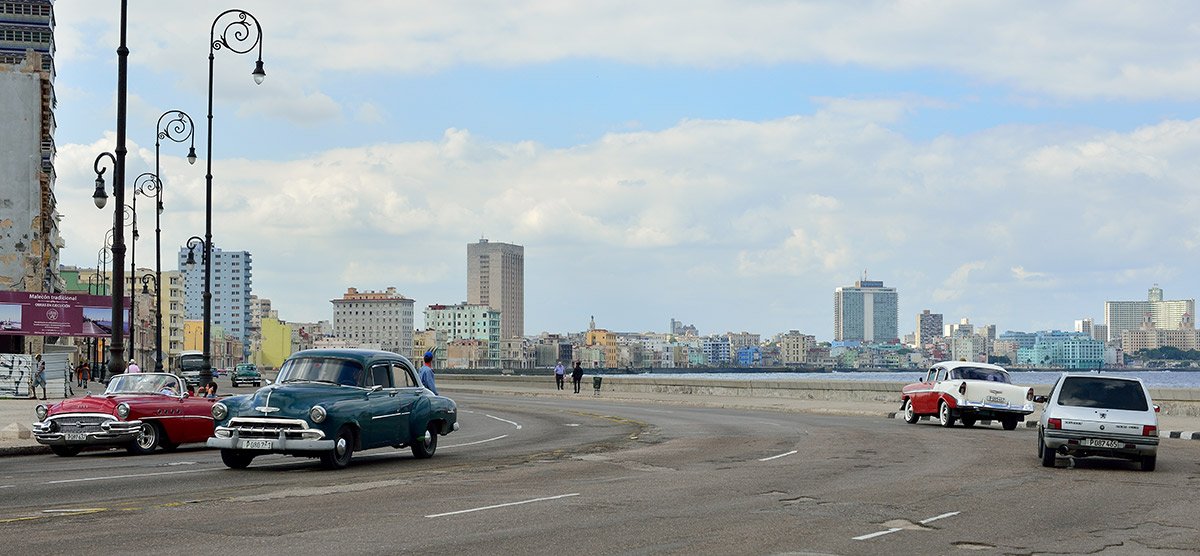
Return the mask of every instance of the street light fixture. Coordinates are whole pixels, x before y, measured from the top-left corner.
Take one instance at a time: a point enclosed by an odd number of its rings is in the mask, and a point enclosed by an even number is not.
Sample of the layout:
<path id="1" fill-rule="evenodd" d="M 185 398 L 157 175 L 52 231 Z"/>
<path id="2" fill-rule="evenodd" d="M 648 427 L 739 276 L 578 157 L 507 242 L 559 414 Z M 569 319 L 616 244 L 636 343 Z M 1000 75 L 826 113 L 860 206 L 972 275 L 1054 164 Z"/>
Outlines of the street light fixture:
<path id="1" fill-rule="evenodd" d="M 206 384 L 212 380 L 211 363 L 211 287 L 212 211 L 212 170 L 213 88 L 215 51 L 225 49 L 237 54 L 245 54 L 257 48 L 258 56 L 252 76 L 256 84 L 261 84 L 265 77 L 262 59 L 262 49 L 263 37 L 261 27 L 256 17 L 244 10 L 232 9 L 223 12 L 214 19 L 210 32 L 210 47 L 209 58 L 207 132 L 206 212 L 205 235 L 202 241 L 205 249 L 205 271 L 203 301 L 203 363 L 200 372 L 201 383 Z M 189 260 L 195 260 L 189 250 Z M 218 26 L 222 29 L 218 35 Z"/>
<path id="2" fill-rule="evenodd" d="M 161 237 L 160 219 L 161 211 L 161 183 L 155 173 L 145 172 L 134 179 L 134 200 L 139 195 L 156 199 L 158 210 L 156 210 L 156 235 L 155 239 L 156 257 L 156 273 L 161 271 L 161 247 L 160 243 Z M 155 312 L 158 317 L 156 321 L 156 327 L 155 372 L 162 372 L 161 363 L 162 340 L 161 331 L 161 297 L 159 293 L 160 284 L 156 284 Z M 131 264 L 132 272 L 136 274 L 136 268 Z M 134 238 L 138 238 L 135 226 Z M 135 314 L 131 308 L 131 315 Z M 133 333 L 131 327 L 131 338 Z"/>
<path id="3" fill-rule="evenodd" d="M 93 164 L 97 175 L 96 183 L 97 187 L 93 199 L 98 208 L 103 209 L 107 199 L 104 187 L 103 172 L 99 164 L 105 156 L 112 160 L 115 204 L 112 229 L 114 234 L 112 249 L 114 260 L 112 302 L 112 337 L 110 347 L 110 375 L 120 374 L 125 368 L 123 363 L 124 341 L 123 333 L 124 323 L 124 259 L 125 251 L 123 214 L 125 187 L 126 130 L 127 108 L 128 59 L 129 51 L 126 44 L 128 0 L 120 0 L 120 41 L 116 52 L 118 56 L 116 135 L 116 146 L 113 153 L 101 153 Z"/>
<path id="4" fill-rule="evenodd" d="M 197 158 L 194 143 L 194 122 L 187 113 L 177 109 L 165 111 L 159 118 L 156 127 L 154 186 L 153 190 L 156 200 L 156 262 L 155 281 L 156 303 L 158 307 L 156 314 L 156 345 L 155 372 L 163 372 L 163 355 L 161 306 L 161 215 L 163 211 L 161 172 L 160 165 L 160 146 L 163 139 L 179 143 L 190 141 L 187 157 L 189 164 L 194 164 Z"/>

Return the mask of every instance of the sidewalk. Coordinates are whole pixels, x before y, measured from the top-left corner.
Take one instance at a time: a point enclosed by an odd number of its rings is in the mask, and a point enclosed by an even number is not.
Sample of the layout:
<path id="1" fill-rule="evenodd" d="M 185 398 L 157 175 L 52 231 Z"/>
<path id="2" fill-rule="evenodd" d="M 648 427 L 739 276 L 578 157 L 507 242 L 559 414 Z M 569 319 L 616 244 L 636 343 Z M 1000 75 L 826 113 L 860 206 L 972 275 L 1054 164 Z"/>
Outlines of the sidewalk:
<path id="1" fill-rule="evenodd" d="M 552 379 L 548 378 L 543 386 L 540 382 L 521 381 L 516 383 L 499 377 L 495 380 L 457 380 L 452 376 L 438 377 L 439 390 L 450 397 L 466 393 L 571 399 L 601 399 L 626 403 L 648 403 L 700 407 L 777 411 L 835 415 L 899 418 L 898 392 L 895 402 L 875 400 L 827 400 L 781 397 L 767 395 L 741 396 L 699 393 L 635 392 L 614 390 L 613 381 L 607 381 L 598 398 L 587 379 L 579 394 L 574 394 L 569 382 L 564 391 L 556 390 Z M 39 404 L 54 404 L 63 398 L 52 398 L 46 401 L 25 399 L 0 399 L 0 456 L 49 453 L 49 448 L 38 444 L 29 434 L 26 438 L 18 438 L 21 431 L 28 432 L 30 424 L 37 420 L 33 409 Z M 1159 415 L 1160 437 L 1200 440 L 1200 416 Z M 1026 419 L 1026 427 L 1035 427 L 1040 412 L 1036 412 Z M 97 383 L 90 390 L 95 394 L 102 391 Z M 83 395 L 78 387 L 75 394 Z"/>

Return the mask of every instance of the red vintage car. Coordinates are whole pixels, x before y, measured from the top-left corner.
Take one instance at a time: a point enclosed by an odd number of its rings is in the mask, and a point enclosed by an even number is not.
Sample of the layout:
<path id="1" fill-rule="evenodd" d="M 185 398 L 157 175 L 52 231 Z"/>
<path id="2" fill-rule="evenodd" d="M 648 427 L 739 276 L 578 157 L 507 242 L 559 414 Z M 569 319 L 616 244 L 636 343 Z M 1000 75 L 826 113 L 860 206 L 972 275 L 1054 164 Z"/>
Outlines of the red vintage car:
<path id="1" fill-rule="evenodd" d="M 214 400 L 187 394 L 179 377 L 168 373 L 136 373 L 117 375 L 110 381 L 103 395 L 68 399 L 50 406 L 40 405 L 35 409 L 39 421 L 31 426 L 37 442 L 49 446 L 58 456 L 74 456 L 86 447 L 123 447 L 133 454 L 147 454 L 159 447 L 173 451 L 179 444 L 204 442 L 214 433 L 214 423 L 211 413 Z"/>

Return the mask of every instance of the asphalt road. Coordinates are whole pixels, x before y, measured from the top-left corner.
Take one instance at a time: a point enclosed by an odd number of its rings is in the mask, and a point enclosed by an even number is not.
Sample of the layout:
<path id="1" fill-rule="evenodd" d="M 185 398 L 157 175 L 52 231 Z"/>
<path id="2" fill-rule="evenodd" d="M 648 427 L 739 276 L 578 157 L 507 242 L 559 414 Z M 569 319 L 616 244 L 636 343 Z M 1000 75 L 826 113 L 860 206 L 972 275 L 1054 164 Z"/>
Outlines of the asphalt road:
<path id="1" fill-rule="evenodd" d="M 1155 473 L 1140 472 L 1136 465 L 1106 459 L 1045 470 L 1035 456 L 1036 431 L 908 425 L 898 420 L 617 403 L 584 395 L 566 400 L 460 395 L 462 430 L 444 438 L 433 460 L 415 460 L 406 449 L 362 452 L 347 471 L 322 471 L 314 460 L 265 455 L 242 472 L 223 468 L 215 451 L 182 448 L 175 453 L 133 457 L 117 451 L 86 453 L 74 458 L 35 456 L 0 459 L 0 533 L 12 553 L 124 553 L 381 554 L 385 553 L 496 554 L 970 554 L 1192 554 L 1199 551 L 1200 442 L 1164 439 Z"/>

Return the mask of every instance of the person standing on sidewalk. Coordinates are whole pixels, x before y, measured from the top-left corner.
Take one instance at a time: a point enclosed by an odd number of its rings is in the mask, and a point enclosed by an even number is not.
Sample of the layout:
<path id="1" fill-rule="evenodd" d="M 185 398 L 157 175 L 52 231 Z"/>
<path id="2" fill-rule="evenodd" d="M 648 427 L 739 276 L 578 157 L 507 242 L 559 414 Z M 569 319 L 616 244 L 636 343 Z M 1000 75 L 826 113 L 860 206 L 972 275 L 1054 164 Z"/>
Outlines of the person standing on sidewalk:
<path id="1" fill-rule="evenodd" d="M 141 373 L 140 367 L 136 363 L 134 359 L 130 359 L 127 367 L 125 373 Z"/>
<path id="2" fill-rule="evenodd" d="M 36 399 L 35 388 L 40 385 L 42 389 L 42 400 L 46 400 L 47 396 L 46 389 L 47 383 L 45 375 L 45 363 L 42 358 L 42 354 L 36 354 L 34 362 L 33 379 L 30 390 L 30 399 Z"/>
<path id="3" fill-rule="evenodd" d="M 424 386 L 436 395 L 439 395 L 435 385 L 434 376 L 432 368 L 433 355 L 433 351 L 427 351 L 424 355 L 424 365 L 420 368 L 418 377 Z"/>
<path id="4" fill-rule="evenodd" d="M 583 371 L 581 367 L 580 362 L 576 361 L 572 372 L 572 376 L 574 388 L 574 393 L 578 394 L 580 391 L 581 382 L 583 377 Z"/>
<path id="5" fill-rule="evenodd" d="M 565 371 L 561 361 L 556 364 L 556 367 L 554 368 L 557 390 L 564 390 L 564 377 Z"/>

